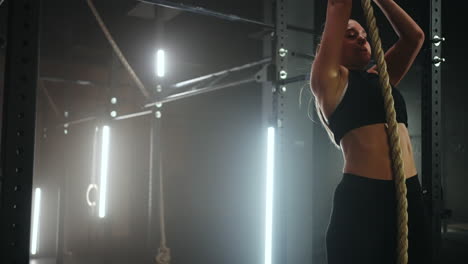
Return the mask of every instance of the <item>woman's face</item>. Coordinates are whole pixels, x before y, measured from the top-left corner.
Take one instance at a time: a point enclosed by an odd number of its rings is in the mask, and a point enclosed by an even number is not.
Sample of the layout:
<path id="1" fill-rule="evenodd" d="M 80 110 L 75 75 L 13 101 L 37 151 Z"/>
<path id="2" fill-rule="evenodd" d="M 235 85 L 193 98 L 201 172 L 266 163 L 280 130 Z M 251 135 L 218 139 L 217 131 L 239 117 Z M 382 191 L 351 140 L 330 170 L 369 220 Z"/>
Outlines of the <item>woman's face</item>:
<path id="1" fill-rule="evenodd" d="M 342 65 L 350 69 L 364 69 L 368 64 L 371 58 L 371 50 L 370 45 L 367 40 L 367 34 L 363 27 L 356 21 L 351 19 L 349 20 L 342 46 L 342 52 L 341 61 Z"/>

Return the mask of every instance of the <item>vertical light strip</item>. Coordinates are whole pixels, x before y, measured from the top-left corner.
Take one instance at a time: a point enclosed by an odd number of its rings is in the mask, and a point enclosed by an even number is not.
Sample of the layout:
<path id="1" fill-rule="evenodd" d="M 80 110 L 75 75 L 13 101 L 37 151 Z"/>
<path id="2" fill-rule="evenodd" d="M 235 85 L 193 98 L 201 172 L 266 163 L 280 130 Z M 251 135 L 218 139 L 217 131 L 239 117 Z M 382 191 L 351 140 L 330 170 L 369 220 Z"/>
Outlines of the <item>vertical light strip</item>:
<path id="1" fill-rule="evenodd" d="M 34 197 L 33 218 L 32 236 L 31 241 L 31 253 L 32 255 L 36 255 L 38 251 L 38 245 L 39 227 L 40 213 L 41 207 L 40 209 L 41 203 L 41 191 L 40 187 L 35 189 Z"/>
<path id="2" fill-rule="evenodd" d="M 274 177 L 274 160 L 275 152 L 274 154 L 275 136 L 275 129 L 272 127 L 268 127 L 267 150 L 266 187 L 266 204 L 265 227 L 265 264 L 272 264 L 272 242 L 273 220 L 273 199 Z"/>
<path id="3" fill-rule="evenodd" d="M 156 67 L 155 71 L 157 76 L 160 77 L 164 77 L 165 75 L 165 51 L 161 49 L 160 49 L 157 51 L 156 58 L 155 68 Z"/>
<path id="4" fill-rule="evenodd" d="M 104 126 L 102 130 L 102 138 L 101 159 L 100 178 L 99 209 L 99 217 L 104 218 L 106 214 L 106 199 L 108 170 L 109 156 L 110 134 L 110 130 L 109 126 Z"/>

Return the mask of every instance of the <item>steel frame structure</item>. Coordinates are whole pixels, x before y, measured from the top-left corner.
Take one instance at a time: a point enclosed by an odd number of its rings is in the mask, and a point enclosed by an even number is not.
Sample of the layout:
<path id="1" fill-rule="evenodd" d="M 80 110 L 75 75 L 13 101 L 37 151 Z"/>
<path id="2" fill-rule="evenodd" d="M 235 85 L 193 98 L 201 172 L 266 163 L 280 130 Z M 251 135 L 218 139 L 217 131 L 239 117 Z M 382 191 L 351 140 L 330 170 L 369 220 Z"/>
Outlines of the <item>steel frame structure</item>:
<path id="1" fill-rule="evenodd" d="M 38 77 L 38 37 L 40 0 L 16 0 L 7 2 L 9 11 L 7 49 L 2 148 L 1 203 L 1 232 L 0 259 L 2 263 L 27 263 L 29 259 L 30 229 L 34 151 L 36 86 Z M 177 94 L 148 103 L 145 107 L 153 107 L 157 103 L 168 102 L 189 96 L 248 82 L 255 81 L 263 84 L 263 108 L 264 124 L 275 128 L 277 132 L 275 157 L 276 163 L 275 208 L 281 208 L 284 182 L 284 169 L 282 163 L 281 151 L 284 138 L 283 128 L 285 99 L 287 93 L 286 84 L 306 80 L 307 75 L 288 77 L 287 61 L 289 56 L 294 56 L 293 52 L 289 52 L 286 43 L 288 29 L 316 35 L 314 30 L 286 24 L 287 0 L 265 0 L 265 21 L 256 21 L 236 16 L 162 0 L 139 0 L 146 3 L 211 16 L 230 21 L 255 24 L 271 32 L 264 39 L 264 60 L 187 81 L 183 86 L 198 84 L 202 81 L 215 80 L 207 86 L 196 90 L 190 94 Z M 429 91 L 423 98 L 423 167 L 425 175 L 423 185 L 432 217 L 433 260 L 438 259 L 440 246 L 441 176 L 441 107 L 441 72 L 439 66 L 441 59 L 439 46 L 441 37 L 441 0 L 431 0 L 431 14 L 430 29 L 432 50 L 427 62 L 433 65 L 426 77 L 425 90 Z M 280 210 L 275 210 L 275 229 L 279 231 L 275 236 L 273 263 L 286 263 L 286 258 L 284 254 L 285 216 Z M 234 71 L 242 70 L 263 64 L 263 69 L 248 79 L 215 86 L 219 78 Z M 160 138 L 155 134 L 159 129 L 159 123 L 156 119 L 152 129 L 153 150 L 158 148 Z M 153 177 L 160 173 L 157 165 L 161 154 L 154 153 L 152 159 Z M 114 118 L 120 120 L 153 113 L 155 109 Z M 91 117 L 80 120 L 84 122 L 95 119 Z M 163 22 L 159 21 L 157 27 L 160 31 Z"/>
<path id="2" fill-rule="evenodd" d="M 0 251 L 2 263 L 29 263 L 31 210 L 34 150 L 36 99 L 36 86 L 38 74 L 39 20 L 40 1 L 31 0 L 5 1 L 8 6 L 8 23 L 5 86 L 3 108 L 2 151 L 1 200 L 1 224 L 0 228 L 1 238 Z"/>
<path id="3" fill-rule="evenodd" d="M 422 135 L 421 142 L 422 178 L 423 196 L 430 219 L 431 249 L 431 255 L 432 263 L 440 263 L 441 253 L 441 220 L 444 213 L 442 191 L 442 146 L 443 142 L 442 131 L 442 126 L 441 97 L 443 92 L 441 79 L 442 77 L 441 63 L 445 61 L 441 56 L 443 40 L 442 33 L 441 0 L 431 0 L 430 7 L 426 30 L 427 42 L 427 51 L 424 55 L 425 65 L 421 88 L 422 102 L 421 118 L 422 122 Z"/>

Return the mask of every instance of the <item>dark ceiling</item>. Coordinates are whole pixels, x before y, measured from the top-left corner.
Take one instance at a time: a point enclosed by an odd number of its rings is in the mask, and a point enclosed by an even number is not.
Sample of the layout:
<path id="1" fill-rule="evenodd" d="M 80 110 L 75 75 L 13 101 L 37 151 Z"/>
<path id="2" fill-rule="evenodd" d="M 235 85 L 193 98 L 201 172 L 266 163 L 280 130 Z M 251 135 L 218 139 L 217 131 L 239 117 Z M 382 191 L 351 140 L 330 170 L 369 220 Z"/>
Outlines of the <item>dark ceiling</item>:
<path id="1" fill-rule="evenodd" d="M 161 8 L 165 13 L 171 12 L 173 17 L 165 23 L 164 45 L 170 59 L 169 63 L 176 66 L 177 75 L 183 79 L 202 72 L 236 65 L 255 60 L 258 55 L 259 41 L 249 38 L 248 35 L 262 29 L 258 27 L 245 24 L 229 22 L 218 19 L 185 12 L 176 12 L 172 9 Z M 50 0 L 43 0 L 43 19 L 41 39 L 41 55 L 46 59 L 71 60 L 94 64 L 107 64 L 110 59 L 112 50 L 87 5 L 86 0 L 70 0 L 66 1 Z M 94 0 L 95 5 L 120 48 L 139 74 L 145 79 L 150 77 L 145 75 L 152 73 L 152 61 L 148 59 L 155 49 L 156 37 L 156 23 L 154 18 L 148 18 L 141 14 L 151 14 L 154 10 L 155 6 L 132 0 Z M 181 3 L 205 8 L 221 12 L 261 20 L 261 1 L 222 1 L 204 0 L 202 1 L 182 1 Z M 137 13 L 134 9 L 138 7 L 140 11 L 140 16 L 130 15 Z M 179 78 L 171 75 L 175 79 Z"/>
<path id="2" fill-rule="evenodd" d="M 162 42 L 167 55 L 167 70 L 166 83 L 171 84 L 262 59 L 262 42 L 258 35 L 264 30 L 259 26 L 244 23 L 225 21 L 220 19 L 139 2 L 135 0 L 92 0 L 95 6 L 116 42 L 137 75 L 148 90 L 155 86 L 154 67 L 154 56 L 157 42 Z M 67 111 L 71 113 L 71 119 L 79 119 L 102 109 L 107 103 L 108 91 L 111 81 L 111 69 L 114 53 L 85 0 L 42 0 L 40 32 L 40 77 L 44 80 L 42 90 L 46 92 L 48 103 L 58 116 Z M 176 1 L 178 3 L 261 21 L 263 0 L 220 1 L 210 0 L 195 1 Z M 117 70 L 117 86 L 126 86 L 113 91 L 121 99 L 119 103 L 127 103 L 125 112 L 137 111 L 148 99 L 143 97 L 124 69 L 120 66 Z M 155 8 L 158 8 L 165 20 L 163 37 L 157 38 Z M 88 81 L 99 85 L 95 87 L 49 81 L 54 78 L 75 81 Z M 6 28 L 3 23 L 0 33 L 5 35 Z M 6 8 L 2 7 L 2 14 L 6 14 Z"/>

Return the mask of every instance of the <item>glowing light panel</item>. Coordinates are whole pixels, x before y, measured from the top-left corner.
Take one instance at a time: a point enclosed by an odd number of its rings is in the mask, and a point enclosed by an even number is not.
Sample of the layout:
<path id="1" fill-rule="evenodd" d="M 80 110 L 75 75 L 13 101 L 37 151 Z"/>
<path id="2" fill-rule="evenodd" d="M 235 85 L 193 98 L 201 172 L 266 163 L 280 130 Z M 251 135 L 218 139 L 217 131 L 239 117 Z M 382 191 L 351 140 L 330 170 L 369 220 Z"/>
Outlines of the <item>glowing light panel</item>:
<path id="1" fill-rule="evenodd" d="M 273 221 L 273 199 L 274 177 L 274 164 L 275 130 L 272 126 L 268 128 L 267 145 L 267 151 L 266 190 L 266 197 L 265 232 L 265 264 L 272 264 L 272 243 Z"/>
<path id="2" fill-rule="evenodd" d="M 110 130 L 109 126 L 104 126 L 102 132 L 102 137 L 101 160 L 100 177 L 99 208 L 99 217 L 104 218 L 106 214 L 106 205 L 107 189 L 108 167 L 109 159 L 110 137 Z"/>

